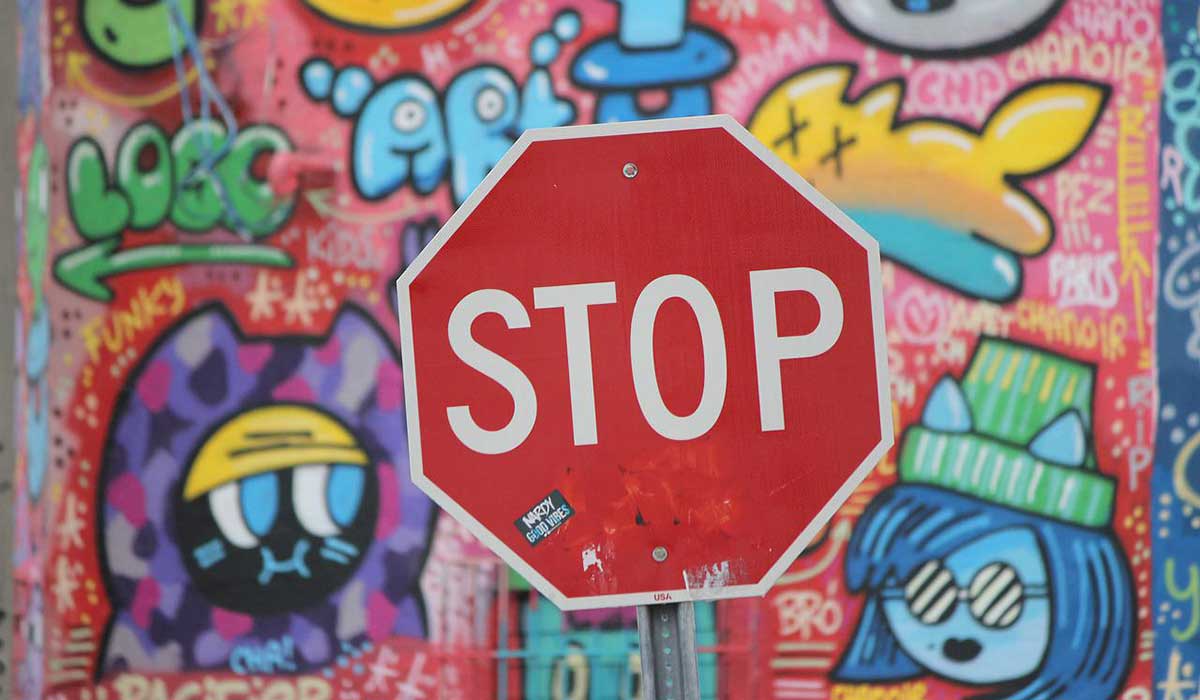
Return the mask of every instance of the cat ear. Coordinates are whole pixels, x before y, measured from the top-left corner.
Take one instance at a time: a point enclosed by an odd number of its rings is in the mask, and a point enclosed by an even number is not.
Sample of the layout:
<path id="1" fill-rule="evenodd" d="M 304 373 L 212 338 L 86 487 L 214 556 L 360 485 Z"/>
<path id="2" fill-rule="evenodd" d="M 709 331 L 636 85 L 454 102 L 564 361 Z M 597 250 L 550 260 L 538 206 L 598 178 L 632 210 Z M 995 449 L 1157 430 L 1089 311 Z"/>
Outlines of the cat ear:
<path id="1" fill-rule="evenodd" d="M 432 216 L 422 221 L 412 221 L 405 224 L 401 235 L 402 245 L 402 269 L 406 269 L 415 259 L 420 252 L 432 239 L 440 229 L 437 219 Z"/>
<path id="2" fill-rule="evenodd" d="M 1074 467 L 1080 466 L 1084 463 L 1087 452 L 1087 433 L 1082 416 L 1078 410 L 1070 409 L 1058 417 L 1041 430 L 1029 444 L 1029 450 L 1036 457 L 1043 460 Z"/>
<path id="3" fill-rule="evenodd" d="M 945 376 L 936 384 L 928 399 L 922 414 L 922 424 L 926 427 L 944 432 L 965 433 L 972 429 L 973 423 L 968 404 L 960 386 L 952 377 Z"/>
<path id="4" fill-rule="evenodd" d="M 326 345 L 332 342 L 337 342 L 341 348 L 340 352 L 348 352 L 349 345 L 362 338 L 369 338 L 372 345 L 379 346 L 387 345 L 388 341 L 366 310 L 354 303 L 348 302 L 342 304 L 337 311 L 327 336 L 320 341 L 319 345 Z"/>
<path id="5" fill-rule="evenodd" d="M 344 302 L 339 309 L 328 334 L 317 344 L 322 347 L 337 346 L 337 361 L 350 370 L 361 373 L 365 376 L 374 376 L 381 362 L 387 362 L 399 368 L 399 352 L 389 337 L 387 331 L 372 314 L 354 302 Z M 395 326 L 395 317 L 390 320 Z"/>
<path id="6" fill-rule="evenodd" d="M 183 337 L 184 342 L 196 342 L 197 337 L 210 336 L 217 333 L 230 333 L 237 337 L 242 337 L 243 331 L 227 307 L 221 304 L 213 304 L 194 313 L 191 318 L 177 328 L 172 333 Z"/>

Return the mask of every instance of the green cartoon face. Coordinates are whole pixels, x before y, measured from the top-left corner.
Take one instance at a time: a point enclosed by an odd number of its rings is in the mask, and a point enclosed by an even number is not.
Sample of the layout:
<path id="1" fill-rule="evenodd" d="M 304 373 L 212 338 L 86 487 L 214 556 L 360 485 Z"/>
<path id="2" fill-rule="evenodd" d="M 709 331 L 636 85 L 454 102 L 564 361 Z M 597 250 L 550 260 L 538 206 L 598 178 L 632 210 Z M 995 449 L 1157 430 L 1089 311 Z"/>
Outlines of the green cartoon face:
<path id="1" fill-rule="evenodd" d="M 42 280 L 46 265 L 49 225 L 49 203 L 48 154 L 45 145 L 39 140 L 34 146 L 30 159 L 27 173 L 25 199 L 25 246 L 27 270 L 35 296 L 40 299 L 42 291 Z"/>
<path id="2" fill-rule="evenodd" d="M 80 0 L 79 16 L 84 34 L 92 45 L 106 60 L 125 68 L 150 68 L 164 64 L 172 58 L 172 41 L 169 26 L 171 14 L 167 0 Z M 184 18 L 195 30 L 199 31 L 201 20 L 202 0 L 178 0 L 178 6 Z"/>

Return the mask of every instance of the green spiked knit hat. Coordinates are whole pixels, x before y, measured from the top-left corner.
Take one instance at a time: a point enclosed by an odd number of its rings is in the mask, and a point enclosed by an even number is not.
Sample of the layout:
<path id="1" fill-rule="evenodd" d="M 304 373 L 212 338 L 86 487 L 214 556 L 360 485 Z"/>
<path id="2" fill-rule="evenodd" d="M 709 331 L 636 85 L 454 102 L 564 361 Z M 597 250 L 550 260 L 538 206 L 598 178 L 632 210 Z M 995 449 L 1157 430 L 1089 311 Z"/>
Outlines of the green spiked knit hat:
<path id="1" fill-rule="evenodd" d="M 902 437 L 898 465 L 901 482 L 940 487 L 1017 510 L 1088 527 L 1107 527 L 1113 515 L 1115 480 L 1098 472 L 1091 444 L 1092 397 L 1095 378 L 1094 367 L 1043 350 L 1005 340 L 986 337 L 981 340 L 961 382 L 947 375 L 931 391 L 919 425 L 911 426 Z"/>

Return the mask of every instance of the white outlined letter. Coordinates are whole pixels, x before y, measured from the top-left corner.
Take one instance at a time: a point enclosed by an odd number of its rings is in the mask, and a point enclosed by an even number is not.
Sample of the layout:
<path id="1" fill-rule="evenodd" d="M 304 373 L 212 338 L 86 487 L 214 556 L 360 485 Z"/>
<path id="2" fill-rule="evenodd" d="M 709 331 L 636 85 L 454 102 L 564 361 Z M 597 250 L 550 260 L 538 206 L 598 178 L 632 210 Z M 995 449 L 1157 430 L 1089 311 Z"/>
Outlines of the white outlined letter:
<path id="1" fill-rule="evenodd" d="M 489 377 L 510 393 L 514 403 L 514 413 L 507 426 L 494 431 L 481 428 L 475 421 L 468 406 L 447 407 L 447 414 L 452 431 L 464 445 L 475 452 L 491 455 L 506 453 L 521 445 L 531 432 L 535 422 L 537 411 L 537 399 L 535 391 L 527 376 L 511 362 L 478 343 L 470 332 L 475 319 L 486 313 L 497 313 L 504 319 L 508 328 L 528 328 L 530 324 L 529 316 L 519 300 L 507 292 L 494 289 L 483 289 L 469 294 L 458 303 L 451 314 L 448 324 L 448 337 L 452 349 L 465 364 Z"/>
<path id="2" fill-rule="evenodd" d="M 562 308 L 564 317 L 574 445 L 596 445 L 598 439 L 597 434 L 591 341 L 588 306 L 616 303 L 616 282 L 599 283 L 566 285 L 534 288 L 534 303 L 536 309 Z"/>
<path id="3" fill-rule="evenodd" d="M 636 301 L 631 319 L 630 354 L 635 392 L 643 414 L 649 424 L 657 433 L 669 439 L 683 441 L 704 435 L 713 427 L 724 406 L 727 383 L 727 362 L 724 332 L 719 311 L 713 298 L 701 282 L 690 276 L 675 274 L 657 278 L 645 287 Z M 654 327 L 660 306 L 669 298 L 679 298 L 688 304 L 696 317 L 701 335 L 704 369 L 702 395 L 696 410 L 689 416 L 677 416 L 666 407 L 659 390 L 654 359 Z"/>
<path id="4" fill-rule="evenodd" d="M 814 357 L 823 354 L 837 342 L 843 329 L 844 310 L 841 296 L 837 287 L 826 274 L 811 268 L 798 267 L 790 268 L 750 271 L 750 279 L 754 335 L 762 432 L 779 431 L 785 428 L 780 366 L 782 360 Z M 816 299 L 819 309 L 819 319 L 815 329 L 806 335 L 779 337 L 776 308 L 776 295 L 783 292 L 807 292 Z"/>

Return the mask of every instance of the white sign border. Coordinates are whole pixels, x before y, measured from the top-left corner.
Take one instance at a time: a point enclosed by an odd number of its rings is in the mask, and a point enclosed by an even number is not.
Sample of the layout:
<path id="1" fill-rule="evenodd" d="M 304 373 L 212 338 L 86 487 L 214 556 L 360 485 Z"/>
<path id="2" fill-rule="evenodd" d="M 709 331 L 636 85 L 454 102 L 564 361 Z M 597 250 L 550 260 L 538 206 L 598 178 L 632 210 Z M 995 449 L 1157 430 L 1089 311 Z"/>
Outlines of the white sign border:
<path id="1" fill-rule="evenodd" d="M 396 281 L 411 479 L 414 483 L 539 591 L 561 609 L 565 611 L 677 602 L 764 596 L 892 447 L 895 439 L 890 394 L 879 247 L 877 241 L 729 115 L 716 115 L 526 130 Z M 704 129 L 723 128 L 860 244 L 868 253 L 880 418 L 881 440 L 758 583 L 718 587 L 681 588 L 676 590 L 579 597 L 567 597 L 423 474 L 419 419 L 409 287 L 415 279 L 532 143 L 544 141 Z"/>

